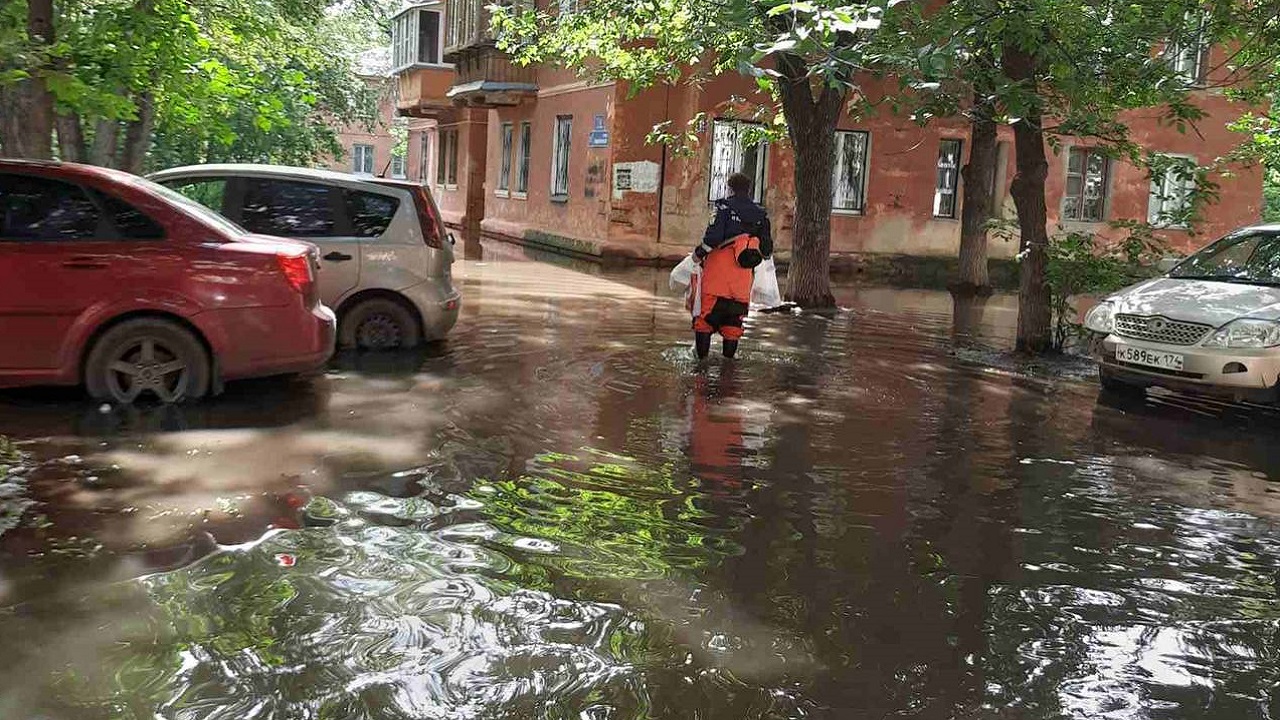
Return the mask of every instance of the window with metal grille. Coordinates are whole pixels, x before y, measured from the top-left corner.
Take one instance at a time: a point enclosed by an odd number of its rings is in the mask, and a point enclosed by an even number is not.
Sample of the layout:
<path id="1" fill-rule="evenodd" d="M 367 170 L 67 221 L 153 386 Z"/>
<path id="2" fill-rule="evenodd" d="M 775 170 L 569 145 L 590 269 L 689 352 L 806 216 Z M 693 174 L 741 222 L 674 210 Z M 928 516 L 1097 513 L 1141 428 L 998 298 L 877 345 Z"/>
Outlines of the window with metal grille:
<path id="1" fill-rule="evenodd" d="M 1179 156 L 1166 156 L 1169 162 L 1168 166 L 1156 171 L 1152 178 L 1149 197 L 1148 222 L 1156 227 L 1185 227 L 1190 223 L 1191 202 L 1196 186 L 1195 172 L 1196 164 L 1193 159 Z"/>
<path id="2" fill-rule="evenodd" d="M 509 192 L 511 176 L 514 127 L 512 123 L 502 123 L 500 131 L 501 152 L 500 163 L 500 169 L 497 187 L 498 192 L 504 194 Z"/>
<path id="3" fill-rule="evenodd" d="M 837 131 L 835 135 L 835 165 L 833 169 L 833 185 L 832 208 L 838 212 L 861 213 L 865 211 L 865 195 L 867 160 L 867 150 L 869 142 L 869 133 L 862 131 Z"/>
<path id="4" fill-rule="evenodd" d="M 752 179 L 752 197 L 757 202 L 761 202 L 763 197 L 767 152 L 767 142 L 754 141 L 751 136 L 758 124 L 735 121 L 715 120 L 712 127 L 712 148 L 710 162 L 708 201 L 713 202 L 729 195 L 727 181 L 730 175 L 741 172 Z"/>
<path id="5" fill-rule="evenodd" d="M 1062 207 L 1062 219 L 1089 222 L 1101 222 L 1105 217 L 1109 162 L 1108 158 L 1094 150 L 1073 148 L 1069 151 L 1066 186 Z"/>
<path id="6" fill-rule="evenodd" d="M 962 152 L 962 141 L 957 139 L 943 139 L 940 144 L 937 165 L 936 185 L 933 206 L 933 217 L 954 219 L 957 215 L 958 207 L 958 184 Z"/>
<path id="7" fill-rule="evenodd" d="M 552 168 L 552 182 L 551 195 L 553 200 L 563 201 L 567 199 L 569 191 L 569 166 L 571 147 L 572 116 L 557 116 L 553 143 Z"/>
<path id="8" fill-rule="evenodd" d="M 406 177 L 405 160 L 404 154 L 396 153 L 392 155 L 390 170 L 392 178 L 403 179 Z"/>
<path id="9" fill-rule="evenodd" d="M 521 128 L 518 158 L 517 163 L 517 175 L 515 193 L 522 196 L 527 194 L 528 189 L 532 135 L 531 123 L 523 122 Z"/>

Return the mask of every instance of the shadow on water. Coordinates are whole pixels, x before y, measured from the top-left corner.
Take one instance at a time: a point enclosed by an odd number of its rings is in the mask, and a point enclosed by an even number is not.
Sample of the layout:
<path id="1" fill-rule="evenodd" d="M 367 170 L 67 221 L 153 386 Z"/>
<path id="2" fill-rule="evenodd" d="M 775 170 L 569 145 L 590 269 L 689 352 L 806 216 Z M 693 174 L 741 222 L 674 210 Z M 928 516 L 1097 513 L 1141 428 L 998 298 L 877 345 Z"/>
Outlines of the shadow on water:
<path id="1" fill-rule="evenodd" d="M 17 437 L 18 460 L 1 459 L 0 507 L 22 507 L 16 527 L 0 524 L 0 631 L 10 651 L 0 657 L 0 717 L 83 718 L 979 718 L 1268 718 L 1280 714 L 1277 457 L 1271 448 L 1275 415 L 1163 395 L 1134 403 L 1098 402 L 1095 385 L 998 369 L 965 354 L 1009 338 L 1008 297 L 955 307 L 949 294 L 848 287 L 834 315 L 753 316 L 738 360 L 693 361 L 684 311 L 664 290 L 665 272 L 618 277 L 490 256 L 460 266 L 464 314 L 450 340 L 411 354 L 338 356 L 326 376 L 287 386 L 241 384 L 192 420 L 126 420 L 102 426 L 73 398 L 0 394 L 0 432 Z"/>

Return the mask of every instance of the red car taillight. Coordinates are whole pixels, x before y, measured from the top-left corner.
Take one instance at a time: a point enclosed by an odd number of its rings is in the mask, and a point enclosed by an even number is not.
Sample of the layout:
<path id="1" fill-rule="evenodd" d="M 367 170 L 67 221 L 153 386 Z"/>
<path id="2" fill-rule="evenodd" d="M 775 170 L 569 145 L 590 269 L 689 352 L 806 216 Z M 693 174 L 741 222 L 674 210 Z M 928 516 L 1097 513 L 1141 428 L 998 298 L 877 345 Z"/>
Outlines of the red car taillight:
<path id="1" fill-rule="evenodd" d="M 303 296 L 309 306 L 315 303 L 315 283 L 310 260 L 307 253 L 299 254 L 285 254 L 281 253 L 276 256 L 278 264 L 286 280 L 291 288 Z"/>
<path id="2" fill-rule="evenodd" d="M 438 249 L 443 246 L 443 239 L 441 235 L 439 218 L 437 212 L 425 187 L 419 187 L 415 189 L 415 205 L 425 242 L 427 246 Z"/>

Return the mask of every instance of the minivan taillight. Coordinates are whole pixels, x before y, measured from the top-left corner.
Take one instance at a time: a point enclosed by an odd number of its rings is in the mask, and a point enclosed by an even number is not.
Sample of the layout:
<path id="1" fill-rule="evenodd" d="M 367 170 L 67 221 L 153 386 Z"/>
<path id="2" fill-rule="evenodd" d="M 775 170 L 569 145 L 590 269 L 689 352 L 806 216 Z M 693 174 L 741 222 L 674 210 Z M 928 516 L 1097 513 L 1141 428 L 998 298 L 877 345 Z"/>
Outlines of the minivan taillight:
<path id="1" fill-rule="evenodd" d="M 310 260 L 307 254 L 289 254 L 281 253 L 276 256 L 278 264 L 286 280 L 292 289 L 302 295 L 308 307 L 314 304 L 316 288 Z"/>
<path id="2" fill-rule="evenodd" d="M 414 189 L 414 195 L 415 205 L 425 244 L 430 247 L 438 249 L 443 247 L 443 240 L 441 236 L 439 216 L 426 187 L 420 186 Z"/>

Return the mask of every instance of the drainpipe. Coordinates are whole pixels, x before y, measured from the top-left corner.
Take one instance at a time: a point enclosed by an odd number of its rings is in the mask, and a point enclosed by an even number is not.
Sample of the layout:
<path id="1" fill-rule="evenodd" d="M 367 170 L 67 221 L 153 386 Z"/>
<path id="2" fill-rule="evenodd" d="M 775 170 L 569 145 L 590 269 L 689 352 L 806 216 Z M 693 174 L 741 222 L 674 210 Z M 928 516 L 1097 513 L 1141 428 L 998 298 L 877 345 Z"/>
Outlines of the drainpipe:
<path id="1" fill-rule="evenodd" d="M 665 186 L 665 175 L 668 150 L 667 145 L 664 141 L 661 150 L 658 196 L 657 201 L 657 243 L 659 251 L 662 239 Z M 664 110 L 664 121 L 670 120 L 669 114 L 671 86 L 669 82 L 666 87 Z"/>

